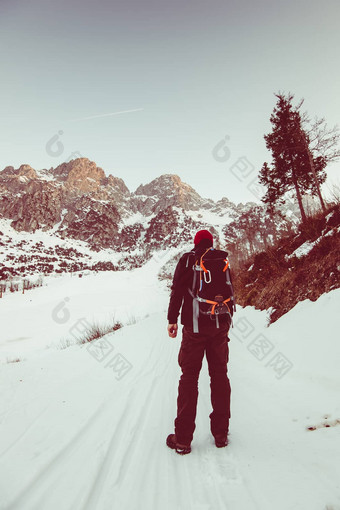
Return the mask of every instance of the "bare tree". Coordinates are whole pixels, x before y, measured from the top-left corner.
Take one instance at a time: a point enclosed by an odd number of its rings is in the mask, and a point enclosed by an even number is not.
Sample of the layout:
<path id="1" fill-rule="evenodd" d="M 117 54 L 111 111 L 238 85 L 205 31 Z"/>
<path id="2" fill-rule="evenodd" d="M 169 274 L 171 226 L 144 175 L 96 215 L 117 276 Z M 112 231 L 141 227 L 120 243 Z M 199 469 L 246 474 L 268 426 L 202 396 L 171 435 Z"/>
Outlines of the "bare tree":
<path id="1" fill-rule="evenodd" d="M 302 124 L 303 128 L 300 132 L 302 143 L 308 155 L 309 162 L 314 178 L 315 188 L 323 210 L 325 211 L 326 209 L 322 196 L 315 168 L 314 161 L 315 156 L 322 159 L 326 164 L 333 162 L 338 161 L 340 157 L 340 149 L 339 145 L 340 137 L 339 129 L 337 125 L 329 128 L 324 118 L 317 118 L 316 116 L 312 122 L 306 111 L 302 116 Z M 302 106 L 303 99 L 301 103 Z"/>
<path id="2" fill-rule="evenodd" d="M 339 145 L 340 139 L 339 127 L 336 125 L 331 128 L 328 127 L 324 118 L 315 118 L 312 122 L 306 113 L 302 117 L 302 122 L 305 127 L 305 132 L 309 139 L 309 147 L 312 153 L 314 153 L 324 158 L 327 163 L 338 161 L 340 158 L 340 149 Z"/>

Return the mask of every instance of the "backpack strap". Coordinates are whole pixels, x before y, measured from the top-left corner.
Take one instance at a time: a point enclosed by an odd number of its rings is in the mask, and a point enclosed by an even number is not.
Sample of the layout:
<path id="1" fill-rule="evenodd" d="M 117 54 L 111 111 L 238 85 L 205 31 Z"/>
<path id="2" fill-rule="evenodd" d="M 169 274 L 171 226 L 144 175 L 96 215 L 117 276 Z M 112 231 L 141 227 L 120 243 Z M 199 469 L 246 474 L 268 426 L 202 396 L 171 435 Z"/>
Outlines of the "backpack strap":
<path id="1" fill-rule="evenodd" d="M 234 313 L 235 311 L 236 313 L 236 308 L 234 298 L 234 293 L 233 286 L 231 282 L 231 278 L 229 265 L 228 263 L 228 267 L 226 271 L 226 275 L 227 283 L 230 287 L 231 296 L 231 300 Z"/>
<path id="2" fill-rule="evenodd" d="M 226 281 L 227 283 L 230 287 L 231 299 L 233 311 L 236 312 L 236 308 L 234 300 L 234 295 L 233 286 L 231 282 L 231 278 L 229 262 L 228 258 L 226 256 L 225 261 L 226 264 L 223 270 L 226 274 Z"/>
<path id="3" fill-rule="evenodd" d="M 198 258 L 194 263 L 192 267 L 194 273 L 193 278 L 192 287 L 188 289 L 189 294 L 190 294 L 193 299 L 193 332 L 196 333 L 198 332 L 198 327 L 199 307 L 199 303 L 195 296 L 197 281 L 197 271 L 201 271 L 202 270 L 198 264 Z M 195 256 L 196 255 L 194 250 L 192 250 L 188 255 L 186 262 L 186 266 L 188 269 L 191 255 Z"/>
<path id="4" fill-rule="evenodd" d="M 193 298 L 193 331 L 194 333 L 198 333 L 199 331 L 198 321 L 199 315 L 199 301 L 197 298 Z"/>
<path id="5" fill-rule="evenodd" d="M 191 255 L 195 255 L 195 254 L 194 250 L 193 250 L 189 252 L 187 257 L 186 264 L 187 269 L 189 266 L 189 260 Z"/>

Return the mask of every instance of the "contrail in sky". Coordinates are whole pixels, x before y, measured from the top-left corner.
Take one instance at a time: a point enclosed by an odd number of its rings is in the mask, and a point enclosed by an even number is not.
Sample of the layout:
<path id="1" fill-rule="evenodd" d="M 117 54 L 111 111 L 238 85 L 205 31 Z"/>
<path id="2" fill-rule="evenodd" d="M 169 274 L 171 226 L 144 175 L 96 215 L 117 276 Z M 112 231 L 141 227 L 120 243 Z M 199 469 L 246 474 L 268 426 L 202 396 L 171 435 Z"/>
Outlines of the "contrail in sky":
<path id="1" fill-rule="evenodd" d="M 75 119 L 70 120 L 67 122 L 73 122 L 78 121 L 87 120 L 104 117 L 117 115 L 127 113 L 135 112 L 144 110 L 144 108 L 140 108 L 138 109 L 134 109 L 121 111 L 110 113 L 98 115 L 91 116 Z"/>

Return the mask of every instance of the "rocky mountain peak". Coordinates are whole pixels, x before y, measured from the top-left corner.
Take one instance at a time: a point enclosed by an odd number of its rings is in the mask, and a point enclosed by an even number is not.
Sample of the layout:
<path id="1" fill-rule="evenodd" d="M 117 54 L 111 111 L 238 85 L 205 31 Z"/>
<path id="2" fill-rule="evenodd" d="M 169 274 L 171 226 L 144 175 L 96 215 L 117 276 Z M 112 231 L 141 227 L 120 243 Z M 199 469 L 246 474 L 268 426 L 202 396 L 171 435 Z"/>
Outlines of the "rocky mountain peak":
<path id="1" fill-rule="evenodd" d="M 190 186 L 182 182 L 179 176 L 174 174 L 164 174 L 156 178 L 149 183 L 145 185 L 142 184 L 136 189 L 135 194 L 138 195 L 144 195 L 149 196 L 162 195 L 171 191 L 178 191 L 186 188 L 194 191 Z"/>
<path id="2" fill-rule="evenodd" d="M 171 206 L 176 206 L 185 210 L 196 210 L 203 205 L 204 200 L 200 196 L 191 186 L 183 182 L 178 175 L 172 174 L 164 174 L 145 185 L 140 185 L 135 192 L 135 196 L 143 196 L 152 198 L 153 206 L 152 211 L 157 212 Z M 146 199 L 146 203 L 150 206 L 152 201 Z"/>
<path id="3" fill-rule="evenodd" d="M 105 181 L 104 182 L 105 185 L 110 187 L 120 193 L 129 195 L 130 194 L 129 190 L 123 180 L 123 179 L 109 175 Z"/>
<path id="4" fill-rule="evenodd" d="M 85 193 L 97 189 L 106 178 L 104 171 L 93 162 L 86 158 L 78 158 L 67 163 L 63 163 L 56 168 L 53 172 L 54 176 L 64 181 L 66 188 L 77 188 L 78 191 Z"/>
<path id="5" fill-rule="evenodd" d="M 30 179 L 37 179 L 37 176 L 38 177 L 36 172 L 31 166 L 27 164 L 22 164 L 18 169 L 14 169 L 14 167 L 12 166 L 7 166 L 4 170 L 0 172 L 0 176 L 3 178 L 13 178 L 22 182 L 27 181 Z"/>
<path id="6" fill-rule="evenodd" d="M 37 174 L 35 170 L 29 165 L 27 164 L 22 164 L 17 171 L 19 176 L 25 176 L 29 178 L 37 178 Z"/>

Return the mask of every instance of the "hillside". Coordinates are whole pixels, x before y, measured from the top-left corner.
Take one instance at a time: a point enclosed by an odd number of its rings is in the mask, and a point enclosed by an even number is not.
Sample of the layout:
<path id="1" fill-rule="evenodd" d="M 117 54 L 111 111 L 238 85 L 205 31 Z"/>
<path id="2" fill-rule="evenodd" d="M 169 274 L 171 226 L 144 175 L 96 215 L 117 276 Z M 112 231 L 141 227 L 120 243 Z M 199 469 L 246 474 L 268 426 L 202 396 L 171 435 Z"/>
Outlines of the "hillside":
<path id="1" fill-rule="evenodd" d="M 323 294 L 340 287 L 340 205 L 332 207 L 325 215 L 321 213 L 310 218 L 305 226 L 300 226 L 299 233 L 280 239 L 277 245 L 257 254 L 240 267 L 235 276 L 235 284 L 238 303 L 244 306 L 252 305 L 261 310 L 270 310 L 270 322 L 273 322 L 293 308 L 298 302 L 308 299 L 315 301 Z"/>

